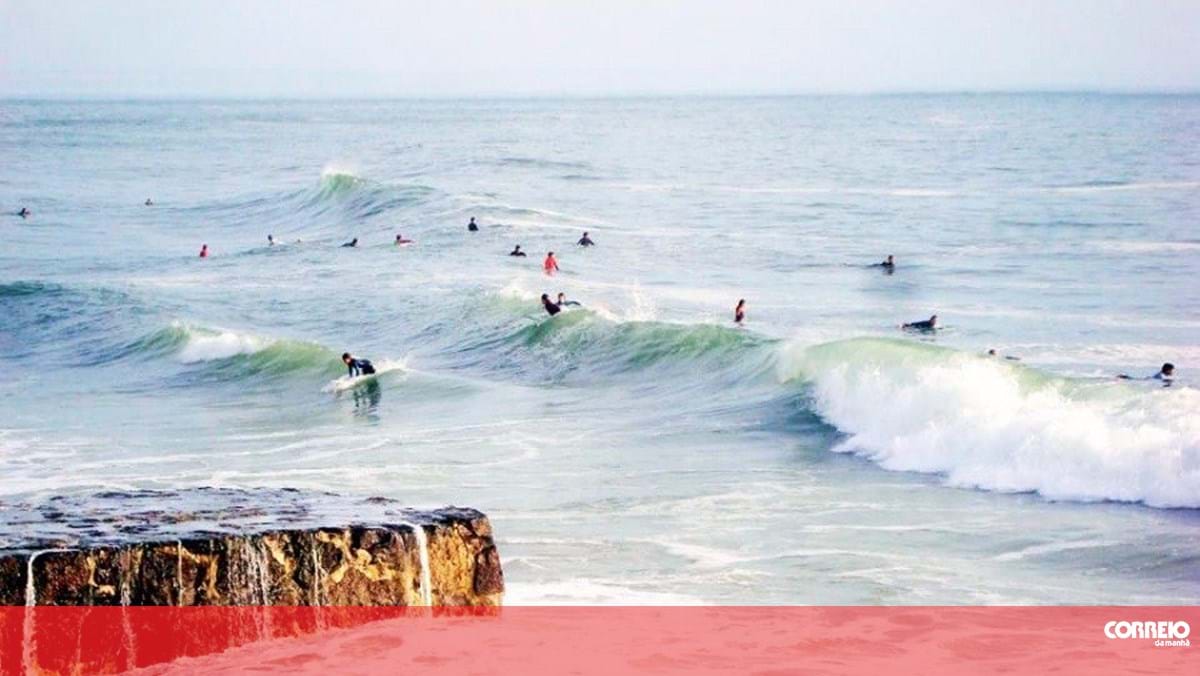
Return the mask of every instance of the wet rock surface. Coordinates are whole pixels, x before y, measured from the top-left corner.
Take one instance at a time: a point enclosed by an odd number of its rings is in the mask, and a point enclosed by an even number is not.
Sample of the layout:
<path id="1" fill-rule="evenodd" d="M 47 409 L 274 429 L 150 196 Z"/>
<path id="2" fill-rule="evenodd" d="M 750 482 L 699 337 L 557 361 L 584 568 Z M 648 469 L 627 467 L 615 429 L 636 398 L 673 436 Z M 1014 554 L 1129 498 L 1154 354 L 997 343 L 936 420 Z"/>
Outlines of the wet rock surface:
<path id="1" fill-rule="evenodd" d="M 0 605 L 301 606 L 385 605 L 390 606 L 499 606 L 504 588 L 500 562 L 487 516 L 473 509 L 449 507 L 426 511 L 410 510 L 387 498 L 362 499 L 289 490 L 196 489 L 185 491 L 106 492 L 94 495 L 52 498 L 40 504 L 0 503 Z"/>

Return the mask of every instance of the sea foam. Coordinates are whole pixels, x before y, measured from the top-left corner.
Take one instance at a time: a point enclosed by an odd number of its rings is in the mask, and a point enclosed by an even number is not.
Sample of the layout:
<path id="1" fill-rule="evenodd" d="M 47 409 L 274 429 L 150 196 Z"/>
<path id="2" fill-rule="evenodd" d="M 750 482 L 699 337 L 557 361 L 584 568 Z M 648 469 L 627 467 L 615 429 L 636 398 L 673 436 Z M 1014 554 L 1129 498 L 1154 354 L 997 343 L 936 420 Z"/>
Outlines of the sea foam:
<path id="1" fill-rule="evenodd" d="M 784 380 L 799 377 L 810 383 L 813 409 L 846 436 L 833 450 L 867 457 L 887 469 L 942 474 L 949 485 L 1015 492 L 1034 491 L 1050 499 L 1138 501 L 1155 507 L 1200 507 L 1200 391 L 1184 386 L 1166 388 L 1150 383 L 1055 378 L 1021 366 L 967 353 L 897 341 L 858 339 L 806 348 L 785 344 L 779 367 Z"/>

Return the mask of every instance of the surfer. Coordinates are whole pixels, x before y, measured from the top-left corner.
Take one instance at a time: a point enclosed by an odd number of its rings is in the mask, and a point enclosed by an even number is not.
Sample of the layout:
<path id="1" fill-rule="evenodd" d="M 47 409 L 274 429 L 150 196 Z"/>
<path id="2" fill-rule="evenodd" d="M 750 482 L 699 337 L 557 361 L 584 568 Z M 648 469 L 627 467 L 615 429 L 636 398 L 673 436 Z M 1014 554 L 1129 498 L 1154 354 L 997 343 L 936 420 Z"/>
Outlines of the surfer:
<path id="1" fill-rule="evenodd" d="M 512 257 L 526 257 L 527 255 L 525 252 L 521 251 L 521 247 L 518 243 L 514 248 L 508 255 Z"/>
<path id="2" fill-rule="evenodd" d="M 209 254 L 208 248 L 207 244 L 202 244 L 202 247 L 199 253 L 199 258 L 207 258 Z"/>
<path id="3" fill-rule="evenodd" d="M 557 297 L 556 304 L 561 307 L 582 307 L 581 303 L 577 301 L 568 300 L 563 292 L 558 292 Z"/>
<path id="4" fill-rule="evenodd" d="M 467 227 L 468 231 L 473 232 L 478 232 L 479 230 L 475 217 L 471 217 Z"/>
<path id="5" fill-rule="evenodd" d="M 550 300 L 548 294 L 543 293 L 541 296 L 541 301 L 546 312 L 551 316 L 558 314 L 561 310 L 561 306 Z"/>
<path id="6" fill-rule="evenodd" d="M 936 331 L 938 327 L 937 322 L 937 314 L 931 316 L 928 320 L 906 323 L 901 325 L 901 329 L 905 330 L 923 332 L 931 332 Z"/>
<path id="7" fill-rule="evenodd" d="M 357 247 L 358 242 L 358 238 L 353 238 L 352 240 L 341 245 L 342 248 L 353 248 Z"/>
<path id="8" fill-rule="evenodd" d="M 1174 378 L 1174 365 L 1171 363 L 1164 363 L 1158 372 L 1151 376 L 1141 379 L 1148 380 L 1157 380 L 1163 382 L 1164 386 L 1170 386 Z M 1116 377 L 1123 380 L 1134 380 L 1139 379 L 1125 374 L 1121 374 Z"/>
<path id="9" fill-rule="evenodd" d="M 990 348 L 987 352 L 987 357 L 999 358 L 1000 356 L 996 349 Z M 1020 357 L 1015 356 L 1011 355 L 1003 355 L 1003 359 L 1011 361 L 1020 361 Z"/>
<path id="10" fill-rule="evenodd" d="M 589 237 L 589 233 L 586 230 L 579 241 L 576 243 L 580 246 L 587 247 L 595 245 L 594 241 Z"/>
<path id="11" fill-rule="evenodd" d="M 401 246 L 414 243 L 414 240 L 408 239 L 403 238 L 402 233 L 397 233 L 395 240 L 395 246 Z"/>
<path id="12" fill-rule="evenodd" d="M 151 206 L 155 203 L 149 198 L 147 198 L 144 203 L 145 206 Z"/>
<path id="13" fill-rule="evenodd" d="M 550 251 L 546 257 L 543 266 L 545 274 L 552 275 L 559 270 L 559 267 L 553 251 Z"/>
<path id="14" fill-rule="evenodd" d="M 884 261 L 875 265 L 889 271 L 894 270 L 895 266 L 894 259 L 894 255 L 888 255 Z"/>
<path id="15" fill-rule="evenodd" d="M 273 237 L 273 235 L 269 234 L 268 233 L 267 239 L 268 245 L 271 246 L 275 246 L 276 243 Z"/>
<path id="16" fill-rule="evenodd" d="M 746 303 L 745 299 L 740 299 L 735 308 L 735 316 L 734 320 L 736 324 L 741 325 L 745 319 L 745 313 Z"/>
<path id="17" fill-rule="evenodd" d="M 342 354 L 342 360 L 348 369 L 348 377 L 352 378 L 359 375 L 372 375 L 376 373 L 374 366 L 369 360 L 363 359 L 356 359 L 348 352 Z"/>
<path id="18" fill-rule="evenodd" d="M 23 207 L 16 213 L 23 218 L 29 217 L 32 213 L 28 208 Z"/>

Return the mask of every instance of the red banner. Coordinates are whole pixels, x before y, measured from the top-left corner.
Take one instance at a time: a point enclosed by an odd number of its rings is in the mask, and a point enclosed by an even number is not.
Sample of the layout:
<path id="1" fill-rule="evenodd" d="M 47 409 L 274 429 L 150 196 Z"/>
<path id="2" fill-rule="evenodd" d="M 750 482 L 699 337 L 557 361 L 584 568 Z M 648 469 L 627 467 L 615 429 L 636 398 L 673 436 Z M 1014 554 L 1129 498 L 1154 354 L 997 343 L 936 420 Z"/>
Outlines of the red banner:
<path id="1" fill-rule="evenodd" d="M 132 607 L 0 607 L 0 674 L 107 674 L 143 668 L 154 674 L 276 672 L 329 675 L 349 673 L 462 674 L 626 674 L 858 674 L 874 676 L 905 674 L 1200 674 L 1200 649 L 1192 646 L 1191 627 L 1200 626 L 1200 607 L 1152 607 L 513 607 L 488 609 Z"/>

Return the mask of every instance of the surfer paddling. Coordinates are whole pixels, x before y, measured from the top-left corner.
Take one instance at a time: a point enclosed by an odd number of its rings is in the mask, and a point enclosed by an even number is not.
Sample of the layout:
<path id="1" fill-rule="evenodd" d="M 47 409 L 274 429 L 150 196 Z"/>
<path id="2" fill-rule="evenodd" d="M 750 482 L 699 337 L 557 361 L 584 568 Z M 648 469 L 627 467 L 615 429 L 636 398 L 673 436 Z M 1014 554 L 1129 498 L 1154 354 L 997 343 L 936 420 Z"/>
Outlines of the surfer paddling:
<path id="1" fill-rule="evenodd" d="M 1171 363 L 1164 363 L 1158 372 L 1151 376 L 1143 378 L 1138 378 L 1125 374 L 1121 374 L 1117 376 L 1118 379 L 1127 380 L 1157 380 L 1163 382 L 1163 386 L 1170 386 L 1174 379 L 1174 372 L 1175 366 Z"/>
<path id="2" fill-rule="evenodd" d="M 907 331 L 922 332 L 935 332 L 938 328 L 937 314 L 931 316 L 928 320 L 919 321 L 902 324 L 900 328 Z"/>

